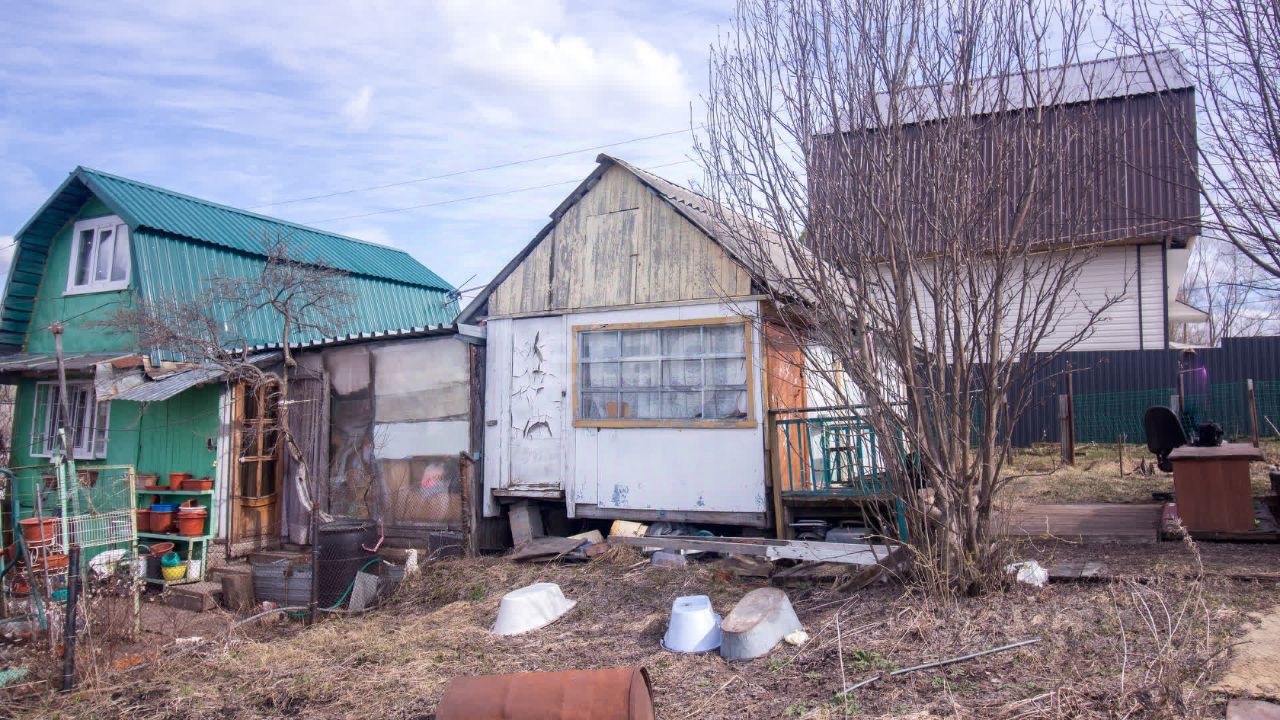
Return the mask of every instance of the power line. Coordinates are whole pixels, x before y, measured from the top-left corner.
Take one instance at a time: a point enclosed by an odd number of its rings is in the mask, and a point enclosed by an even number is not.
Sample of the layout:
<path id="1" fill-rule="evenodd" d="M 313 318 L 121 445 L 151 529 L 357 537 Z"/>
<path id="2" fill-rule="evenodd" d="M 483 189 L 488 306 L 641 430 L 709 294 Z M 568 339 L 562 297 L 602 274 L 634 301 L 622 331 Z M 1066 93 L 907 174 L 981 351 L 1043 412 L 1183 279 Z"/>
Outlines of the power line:
<path id="1" fill-rule="evenodd" d="M 484 194 L 438 201 L 410 206 L 386 209 L 351 215 L 314 220 L 304 221 L 303 225 L 312 225 L 408 211 L 495 197 L 572 184 L 582 183 L 582 178 L 524 187 L 516 188 Z M 654 166 L 645 169 L 652 170 L 693 162 L 687 159 L 679 161 Z"/>
<path id="2" fill-rule="evenodd" d="M 356 188 L 304 197 L 283 200 L 250 207 L 246 209 L 254 210 L 307 201 L 324 199 L 357 193 L 386 189 L 480 172 L 500 169 L 587 152 L 691 132 L 703 128 L 702 124 L 690 128 L 653 134 L 594 146 L 558 152 L 540 156 L 469 169 L 453 171 L 437 175 L 360 188 Z"/>

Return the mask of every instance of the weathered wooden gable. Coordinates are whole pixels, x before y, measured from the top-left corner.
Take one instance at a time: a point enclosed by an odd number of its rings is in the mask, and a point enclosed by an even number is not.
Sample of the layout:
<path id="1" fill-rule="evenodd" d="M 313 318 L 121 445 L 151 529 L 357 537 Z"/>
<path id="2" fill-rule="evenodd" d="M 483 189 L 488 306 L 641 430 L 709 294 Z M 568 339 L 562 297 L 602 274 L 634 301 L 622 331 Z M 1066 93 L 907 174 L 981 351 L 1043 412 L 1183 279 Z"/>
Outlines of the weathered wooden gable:
<path id="1" fill-rule="evenodd" d="M 554 227 L 510 275 L 496 287 L 489 301 L 489 316 L 517 315 L 554 311 L 741 297 L 752 294 L 749 274 L 725 250 L 625 168 L 614 166 L 608 169 L 588 192 L 564 212 Z"/>

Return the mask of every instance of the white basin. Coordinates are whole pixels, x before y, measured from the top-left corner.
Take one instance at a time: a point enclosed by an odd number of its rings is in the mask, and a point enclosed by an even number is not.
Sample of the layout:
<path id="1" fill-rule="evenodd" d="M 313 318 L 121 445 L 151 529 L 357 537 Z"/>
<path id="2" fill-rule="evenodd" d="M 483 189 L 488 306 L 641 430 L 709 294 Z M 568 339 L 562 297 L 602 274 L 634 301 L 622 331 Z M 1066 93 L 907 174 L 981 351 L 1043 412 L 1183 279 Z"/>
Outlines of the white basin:
<path id="1" fill-rule="evenodd" d="M 551 583 L 537 583 L 509 592 L 501 600 L 492 632 L 498 635 L 515 635 L 543 627 L 556 620 L 575 606 L 576 602 L 566 598 L 557 584 Z"/>

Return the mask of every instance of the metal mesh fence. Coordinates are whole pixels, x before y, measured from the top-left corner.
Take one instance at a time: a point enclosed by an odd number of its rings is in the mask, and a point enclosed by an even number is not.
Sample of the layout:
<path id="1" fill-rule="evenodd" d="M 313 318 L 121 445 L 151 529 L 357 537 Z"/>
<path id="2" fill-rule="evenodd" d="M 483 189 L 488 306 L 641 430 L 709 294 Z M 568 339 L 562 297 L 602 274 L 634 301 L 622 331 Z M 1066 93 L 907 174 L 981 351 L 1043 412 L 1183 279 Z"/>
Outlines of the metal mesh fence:
<path id="1" fill-rule="evenodd" d="M 1176 396 L 1176 388 L 1159 388 L 1146 390 L 1085 394 L 1077 394 L 1074 398 L 1074 409 L 1076 442 L 1114 443 L 1122 441 L 1130 443 L 1144 442 L 1143 416 L 1148 407 L 1155 405 L 1169 405 L 1171 396 Z"/>
<path id="2" fill-rule="evenodd" d="M 1076 442 L 1114 443 L 1122 440 L 1131 443 L 1146 442 L 1142 421 L 1145 410 L 1154 405 L 1173 406 L 1177 401 L 1177 388 L 1158 388 L 1138 391 L 1080 394 L 1074 396 Z M 1189 392 L 1184 395 L 1181 420 L 1190 437 L 1199 423 L 1212 422 L 1220 424 L 1227 439 L 1243 439 L 1251 436 L 1251 419 L 1247 382 L 1241 381 L 1208 385 L 1198 392 Z M 1259 436 L 1280 437 L 1280 381 L 1254 382 L 1254 396 Z"/>

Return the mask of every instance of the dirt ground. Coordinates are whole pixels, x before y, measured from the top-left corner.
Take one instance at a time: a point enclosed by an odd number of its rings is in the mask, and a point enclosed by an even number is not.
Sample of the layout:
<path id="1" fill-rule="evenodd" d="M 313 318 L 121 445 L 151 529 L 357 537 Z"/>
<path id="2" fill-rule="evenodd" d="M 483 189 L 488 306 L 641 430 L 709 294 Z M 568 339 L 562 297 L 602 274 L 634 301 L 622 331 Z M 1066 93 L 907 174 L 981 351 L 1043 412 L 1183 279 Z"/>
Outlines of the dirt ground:
<path id="1" fill-rule="evenodd" d="M 1077 463 L 1073 466 L 1061 465 L 1058 444 L 1042 444 L 1026 449 L 1016 449 L 1009 467 L 1010 475 L 1021 475 L 1007 486 L 1004 500 L 1031 503 L 1105 502 L 1127 503 L 1151 501 L 1153 492 L 1173 492 L 1172 474 L 1157 471 L 1149 477 L 1135 472 L 1142 461 L 1152 466 L 1154 457 L 1144 445 L 1124 445 L 1124 470 L 1121 474 L 1121 448 L 1117 444 L 1090 444 L 1077 445 Z M 1255 494 L 1271 494 L 1271 488 L 1268 474 L 1271 467 L 1280 463 L 1280 440 L 1264 439 L 1260 444 L 1267 461 L 1250 464 Z"/>
<path id="2" fill-rule="evenodd" d="M 1200 551 L 1206 571 L 1203 581 L 1187 578 L 1201 567 L 1192 548 L 1174 543 L 1137 548 L 1028 544 L 1013 548 L 1019 557 L 1100 559 L 1142 581 L 1054 583 L 1043 589 L 1020 586 L 988 596 L 941 603 L 911 594 L 893 582 L 838 594 L 823 586 L 787 590 L 812 640 L 798 648 L 782 644 L 763 659 L 729 664 L 716 655 L 674 655 L 658 646 L 673 598 L 686 594 L 708 594 L 720 614 L 761 581 L 737 579 L 718 561 L 694 562 L 686 569 L 654 569 L 627 547 L 585 565 L 519 565 L 500 557 L 433 562 L 401 589 L 390 607 L 305 628 L 298 622 L 270 623 L 227 634 L 227 617 L 191 631 L 212 641 L 198 646 L 166 646 L 146 667 L 101 675 L 77 693 L 29 698 L 6 707 L 17 717 L 138 718 L 427 718 L 451 678 L 472 674 L 638 665 L 651 671 L 659 718 L 981 717 L 994 718 L 1225 717 L 1225 699 L 1206 690 L 1221 674 L 1230 638 L 1252 613 L 1274 604 L 1275 582 L 1236 578 L 1276 565 L 1280 550 L 1273 546 L 1209 545 Z M 556 581 L 579 606 L 539 632 L 504 638 L 488 634 L 501 594 L 535 581 Z M 1036 637 L 1034 645 L 938 669 L 920 671 L 875 683 L 840 699 L 839 689 L 877 673 Z"/>

